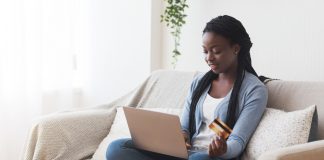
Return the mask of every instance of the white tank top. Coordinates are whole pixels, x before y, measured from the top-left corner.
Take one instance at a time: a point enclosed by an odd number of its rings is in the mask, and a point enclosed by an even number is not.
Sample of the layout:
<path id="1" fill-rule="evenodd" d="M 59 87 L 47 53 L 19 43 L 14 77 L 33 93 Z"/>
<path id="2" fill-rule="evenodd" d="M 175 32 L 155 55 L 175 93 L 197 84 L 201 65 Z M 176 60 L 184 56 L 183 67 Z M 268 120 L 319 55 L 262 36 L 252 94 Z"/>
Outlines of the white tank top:
<path id="1" fill-rule="evenodd" d="M 202 124 L 198 135 L 193 139 L 192 144 L 194 150 L 208 150 L 208 147 L 211 142 L 213 137 L 215 136 L 215 132 L 214 132 L 210 129 L 209 129 L 208 125 L 214 120 L 214 116 L 215 110 L 217 107 L 217 105 L 225 98 L 217 98 L 211 97 L 208 93 L 203 104 L 202 113 L 203 113 Z"/>

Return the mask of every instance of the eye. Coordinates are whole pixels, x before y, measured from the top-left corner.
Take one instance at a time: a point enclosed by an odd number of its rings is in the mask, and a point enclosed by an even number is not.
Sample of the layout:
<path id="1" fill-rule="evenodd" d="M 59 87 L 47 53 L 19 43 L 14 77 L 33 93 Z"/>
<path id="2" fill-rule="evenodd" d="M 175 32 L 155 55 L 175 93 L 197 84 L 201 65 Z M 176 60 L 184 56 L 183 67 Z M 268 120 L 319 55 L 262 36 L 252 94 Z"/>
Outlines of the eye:
<path id="1" fill-rule="evenodd" d="M 209 51 L 203 50 L 203 54 L 207 54 L 208 52 Z"/>
<path id="2" fill-rule="evenodd" d="M 212 50 L 211 50 L 213 54 L 220 54 L 222 51 L 216 48 L 212 48 Z"/>

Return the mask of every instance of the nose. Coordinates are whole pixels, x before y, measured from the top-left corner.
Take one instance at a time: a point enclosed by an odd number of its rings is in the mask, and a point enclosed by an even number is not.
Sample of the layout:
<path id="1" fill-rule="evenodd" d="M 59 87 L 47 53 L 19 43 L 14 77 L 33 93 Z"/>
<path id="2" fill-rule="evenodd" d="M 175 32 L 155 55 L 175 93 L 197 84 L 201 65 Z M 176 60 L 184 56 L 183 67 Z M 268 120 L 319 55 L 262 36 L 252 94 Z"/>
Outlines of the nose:
<path id="1" fill-rule="evenodd" d="M 212 53 L 209 52 L 205 54 L 205 60 L 208 61 L 213 61 L 214 59 L 214 57 Z"/>

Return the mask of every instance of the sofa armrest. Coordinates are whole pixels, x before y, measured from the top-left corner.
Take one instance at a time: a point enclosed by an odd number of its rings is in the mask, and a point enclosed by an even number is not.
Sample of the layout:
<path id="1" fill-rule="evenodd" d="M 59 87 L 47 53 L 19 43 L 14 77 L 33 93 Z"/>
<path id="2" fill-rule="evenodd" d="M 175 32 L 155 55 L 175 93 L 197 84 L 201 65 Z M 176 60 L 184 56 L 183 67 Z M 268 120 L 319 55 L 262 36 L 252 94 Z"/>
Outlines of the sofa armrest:
<path id="1" fill-rule="evenodd" d="M 29 134 L 23 157 L 26 160 L 33 160 L 40 159 L 44 160 L 55 159 L 83 159 L 90 158 L 100 143 L 107 135 L 113 122 L 114 116 L 115 118 L 116 109 L 86 109 L 88 110 L 75 111 L 58 113 L 42 117 L 35 122 L 32 127 Z"/>
<path id="2" fill-rule="evenodd" d="M 311 160 L 318 160 L 324 157 L 324 140 L 318 140 L 320 141 L 316 141 L 298 145 L 296 145 L 275 150 L 269 151 L 262 154 L 258 159 L 259 160 L 306 160 L 304 159 Z"/>

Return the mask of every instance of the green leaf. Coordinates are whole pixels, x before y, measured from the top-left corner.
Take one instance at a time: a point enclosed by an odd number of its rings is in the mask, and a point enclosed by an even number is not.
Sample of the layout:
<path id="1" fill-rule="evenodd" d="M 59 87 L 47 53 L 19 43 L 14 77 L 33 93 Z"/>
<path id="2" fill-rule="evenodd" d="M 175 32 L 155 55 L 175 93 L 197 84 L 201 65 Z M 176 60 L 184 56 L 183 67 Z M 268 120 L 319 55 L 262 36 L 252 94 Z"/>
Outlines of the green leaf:
<path id="1" fill-rule="evenodd" d="M 186 4 L 186 0 L 164 0 L 164 1 L 166 4 L 166 6 L 162 15 L 161 16 L 161 22 L 163 22 L 164 21 L 167 27 L 171 29 L 172 31 L 170 32 L 174 39 L 174 48 L 172 58 L 173 56 L 172 65 L 175 67 L 177 60 L 179 55 L 181 55 L 177 48 L 177 47 L 180 46 L 179 40 L 180 42 L 181 27 L 186 23 L 185 20 L 186 14 L 184 14 L 186 8 L 190 7 Z"/>

